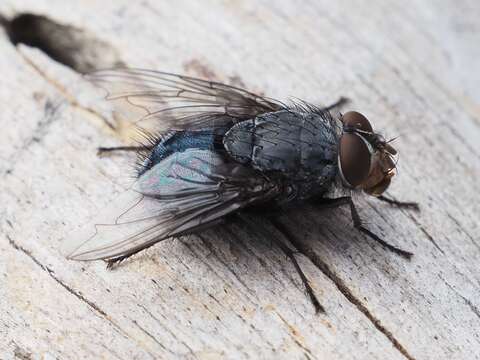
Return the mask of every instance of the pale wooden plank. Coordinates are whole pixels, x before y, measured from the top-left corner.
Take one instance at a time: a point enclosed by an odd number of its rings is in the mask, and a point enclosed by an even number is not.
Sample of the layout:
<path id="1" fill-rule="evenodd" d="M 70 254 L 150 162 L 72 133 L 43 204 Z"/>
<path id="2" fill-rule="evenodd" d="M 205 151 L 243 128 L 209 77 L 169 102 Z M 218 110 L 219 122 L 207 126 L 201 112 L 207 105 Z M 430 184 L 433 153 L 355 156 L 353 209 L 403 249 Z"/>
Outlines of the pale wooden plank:
<path id="1" fill-rule="evenodd" d="M 148 252 L 154 257 L 143 257 L 115 271 L 107 271 L 102 263 L 72 263 L 62 258 L 59 249 L 68 232 L 96 212 L 120 188 L 114 174 L 121 175 L 124 168 L 113 159 L 98 160 L 92 144 L 108 141 L 108 135 L 96 128 L 97 118 L 90 122 L 85 112 L 68 108 L 50 122 L 49 129 L 42 137 L 20 150 L 14 167 L 8 174 L 1 200 L 9 205 L 2 214 L 6 245 L 22 253 L 28 252 L 35 260 L 31 259 L 38 271 L 47 271 L 38 264 L 50 268 L 59 282 L 54 292 L 70 297 L 71 307 L 86 306 L 93 309 L 91 317 L 104 317 L 107 324 L 112 323 L 125 333 L 112 335 L 114 340 L 105 339 L 109 343 L 127 338 L 137 344 L 138 357 L 199 358 L 234 356 L 240 358 L 261 356 L 268 358 L 275 356 L 300 358 L 321 356 L 349 358 L 353 356 L 351 347 L 338 347 L 339 338 L 348 338 L 365 357 L 382 358 L 372 350 L 377 349 L 393 358 L 403 357 L 390 342 L 351 304 L 342 295 L 322 273 L 306 262 L 304 269 L 319 280 L 318 289 L 328 295 L 323 302 L 338 310 L 329 318 L 319 318 L 315 313 L 291 264 L 266 240 L 261 241 L 253 234 L 239 232 L 239 238 L 226 234 L 208 233 L 203 240 L 193 237 L 179 241 L 172 241 Z M 51 342 L 47 352 L 40 336 L 47 328 L 21 321 L 20 315 L 13 311 L 10 320 L 17 331 L 6 330 L 8 347 L 18 348 L 28 353 L 67 357 L 72 354 L 88 357 L 95 352 L 97 335 L 85 332 L 80 348 L 65 341 Z M 85 327 L 84 322 L 71 322 L 64 331 L 78 333 Z M 26 57 L 32 56 L 40 65 L 47 59 L 39 53 L 21 49 Z M 45 81 L 46 98 L 59 96 L 57 91 Z M 28 337 L 19 335 L 24 326 L 35 326 L 35 333 Z M 33 111 L 39 123 L 46 117 L 42 112 Z M 3 287 L 14 295 L 16 291 L 7 283 Z M 64 310 L 52 304 L 52 308 L 62 316 Z M 120 357 L 130 353 L 120 347 Z M 24 85 L 11 82 L 11 89 Z M 80 295 L 80 300 L 63 286 Z"/>
<path id="2" fill-rule="evenodd" d="M 262 237 L 235 227 L 236 236 L 214 232 L 184 240 L 162 244 L 114 272 L 106 272 L 101 264 L 77 264 L 64 261 L 58 253 L 59 241 L 118 190 L 119 159 L 96 159 L 93 149 L 97 144 L 116 142 L 95 117 L 71 108 L 60 121 L 52 121 L 42 139 L 21 151 L 21 146 L 44 118 L 38 110 L 39 104 L 9 95 L 17 88 L 31 95 L 36 87 L 53 89 L 4 43 L 11 59 L 2 65 L 32 79 L 31 89 L 11 71 L 3 99 L 6 109 L 25 108 L 25 114 L 7 110 L 27 126 L 23 132 L 10 128 L 3 147 L 19 158 L 4 181 L 7 190 L 1 200 L 8 205 L 4 215 L 14 226 L 2 225 L 3 232 L 58 274 L 60 280 L 93 301 L 133 337 L 146 342 L 136 349 L 161 356 L 240 357 L 385 358 L 475 358 L 480 356 L 479 333 L 479 183 L 479 92 L 473 43 L 478 42 L 478 4 L 444 1 L 440 7 L 425 3 L 407 7 L 399 2 L 305 2 L 301 4 L 230 2 L 155 4 L 127 6 L 127 2 L 109 5 L 90 3 L 68 4 L 26 0 L 21 4 L 6 2 L 0 9 L 5 13 L 24 10 L 40 12 L 91 31 L 116 47 L 126 64 L 212 77 L 246 83 L 249 88 L 282 98 L 291 95 L 327 102 L 345 94 L 354 100 L 353 107 L 365 113 L 390 135 L 402 135 L 396 144 L 401 154 L 400 173 L 390 193 L 396 197 L 420 201 L 421 214 L 391 209 L 373 200 L 358 199 L 370 227 L 394 243 L 417 253 L 411 263 L 386 252 L 351 229 L 346 209 L 326 216 L 313 208 L 281 219 L 297 235 L 296 242 L 311 258 L 302 262 L 327 309 L 327 315 L 315 316 L 290 263 Z M 69 89 L 76 76 L 38 54 L 25 50 L 21 51 L 51 77 Z M 8 334 L 29 351 L 34 351 L 36 342 L 43 342 L 40 329 L 30 338 Z M 88 354 L 95 345 L 84 349 L 68 348 Z M 52 353 L 61 353 L 53 343 Z"/>

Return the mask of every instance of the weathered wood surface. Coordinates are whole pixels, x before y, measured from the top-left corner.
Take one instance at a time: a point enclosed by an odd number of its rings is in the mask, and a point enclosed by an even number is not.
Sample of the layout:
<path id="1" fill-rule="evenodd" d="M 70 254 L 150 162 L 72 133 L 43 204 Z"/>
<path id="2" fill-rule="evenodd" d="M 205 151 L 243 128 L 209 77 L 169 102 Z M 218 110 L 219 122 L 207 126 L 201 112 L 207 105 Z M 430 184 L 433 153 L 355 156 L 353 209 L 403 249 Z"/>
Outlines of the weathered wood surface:
<path id="1" fill-rule="evenodd" d="M 357 199 L 369 227 L 396 245 L 416 252 L 411 262 L 397 257 L 356 232 L 351 226 L 347 208 L 328 213 L 309 208 L 281 219 L 296 235 L 296 244 L 305 255 L 298 258 L 328 313 L 317 316 L 292 265 L 267 238 L 241 226 L 162 243 L 110 272 L 102 262 L 82 263 L 66 261 L 58 251 L 67 234 L 86 221 L 119 191 L 126 160 L 121 157 L 98 159 L 95 146 L 120 144 L 120 137 L 78 99 L 73 84 L 82 82 L 78 73 L 25 46 L 14 47 L 5 33 L 0 31 L 0 125 L 0 204 L 0 358 L 184 358 L 437 359 L 480 359 L 480 181 L 480 69 L 478 65 L 480 36 L 480 6 L 477 1 L 453 1 L 404 3 L 399 1 L 303 1 L 215 1 L 71 2 L 55 0 L 3 0 L 0 5 L 0 13 L 6 19 L 23 12 L 42 14 L 57 22 L 73 25 L 111 46 L 113 50 L 105 48 L 104 63 L 123 62 L 131 66 L 172 71 L 237 83 L 278 98 L 297 97 L 327 103 L 344 94 L 354 101 L 349 107 L 363 112 L 390 136 L 401 135 L 395 144 L 400 153 L 399 174 L 389 192 L 395 198 L 419 201 L 423 210 L 419 213 L 395 209 L 371 199 Z M 91 41 L 78 50 L 80 57 L 97 57 L 88 53 Z M 55 104 L 66 99 L 63 111 L 55 111 Z M 281 236 L 273 227 L 266 225 L 272 236 Z"/>

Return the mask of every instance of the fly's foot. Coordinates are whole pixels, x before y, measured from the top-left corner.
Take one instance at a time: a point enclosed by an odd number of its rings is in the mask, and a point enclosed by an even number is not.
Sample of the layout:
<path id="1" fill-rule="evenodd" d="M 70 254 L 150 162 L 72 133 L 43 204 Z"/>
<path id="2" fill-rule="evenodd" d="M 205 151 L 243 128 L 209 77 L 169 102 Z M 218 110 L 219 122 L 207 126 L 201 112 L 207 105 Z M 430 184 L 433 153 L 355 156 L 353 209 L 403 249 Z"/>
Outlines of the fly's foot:
<path id="1" fill-rule="evenodd" d="M 374 240 L 383 246 L 387 249 L 407 259 L 411 259 L 413 253 L 396 247 L 388 243 L 372 232 L 364 227 L 352 199 L 348 196 L 348 202 L 350 206 L 351 214 L 354 225 L 358 230 L 367 235 Z"/>
<path id="2" fill-rule="evenodd" d="M 354 227 L 374 240 L 389 250 L 407 259 L 411 259 L 413 253 L 403 250 L 388 243 L 372 232 L 363 226 L 362 221 L 354 204 L 352 198 L 347 196 L 333 199 L 323 199 L 318 205 L 322 208 L 329 208 L 338 207 L 344 205 L 350 205 L 350 211 Z M 413 203 L 405 203 L 408 204 L 415 204 Z"/>
<path id="3" fill-rule="evenodd" d="M 98 147 L 97 150 L 97 156 L 103 156 L 114 153 L 119 152 L 138 152 L 146 149 L 145 148 L 144 146 L 120 146 L 118 147 Z"/>
<path id="4" fill-rule="evenodd" d="M 118 265 L 119 267 L 120 263 L 125 259 L 116 258 L 115 259 L 105 260 L 106 264 L 107 264 L 106 267 L 107 270 L 114 270 Z"/>
<path id="5" fill-rule="evenodd" d="M 406 202 L 398 201 L 388 197 L 381 195 L 377 197 L 377 199 L 397 207 L 402 208 L 408 209 L 416 211 L 420 211 L 419 203 L 415 202 Z"/>
<path id="6" fill-rule="evenodd" d="M 112 260 L 105 260 L 105 261 L 107 265 L 107 270 L 113 270 L 120 264 L 121 260 L 118 260 L 114 259 Z"/>
<path id="7" fill-rule="evenodd" d="M 106 268 L 108 269 L 106 270 L 113 270 L 118 267 L 121 263 L 136 253 L 138 251 L 121 256 L 118 256 L 118 257 L 106 260 L 104 260 L 107 264 Z"/>
<path id="8" fill-rule="evenodd" d="M 374 240 L 379 243 L 387 249 L 409 260 L 410 260 L 413 255 L 413 253 L 399 248 L 392 245 L 388 243 L 372 232 L 361 225 L 355 227 L 360 231 L 364 233 Z"/>
<path id="9" fill-rule="evenodd" d="M 333 110 L 333 109 L 341 107 L 351 101 L 346 97 L 342 96 L 335 102 L 323 108 L 322 109 L 322 110 L 327 111 Z"/>

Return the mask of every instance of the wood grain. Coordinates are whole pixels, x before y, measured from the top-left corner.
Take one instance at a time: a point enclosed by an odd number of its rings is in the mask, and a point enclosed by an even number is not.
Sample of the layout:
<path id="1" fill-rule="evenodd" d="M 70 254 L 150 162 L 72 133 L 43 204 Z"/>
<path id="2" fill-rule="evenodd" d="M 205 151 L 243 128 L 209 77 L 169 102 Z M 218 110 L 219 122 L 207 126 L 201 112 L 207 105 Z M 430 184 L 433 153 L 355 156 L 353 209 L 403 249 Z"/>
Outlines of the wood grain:
<path id="1" fill-rule="evenodd" d="M 37 49 L 12 44 L 6 32 L 0 32 L 1 105 L 0 160 L 1 185 L 0 198 L 0 358 L 133 358 L 242 359 L 246 358 L 313 359 L 480 359 L 480 160 L 479 23 L 480 7 L 476 1 L 455 2 L 450 0 L 406 4 L 399 1 L 285 1 L 131 2 L 124 0 L 109 4 L 91 1 L 3 0 L 0 13 L 6 21 L 21 13 L 41 14 L 56 23 L 72 26 L 90 40 L 74 51 L 83 69 L 62 65 Z M 239 223 L 176 240 L 168 240 L 131 259 L 112 272 L 101 262 L 82 263 L 66 261 L 58 251 L 66 237 L 117 195 L 129 176 L 129 157 L 97 158 L 95 147 L 121 144 L 125 136 L 109 127 L 108 116 L 99 108 L 78 74 L 97 60 L 182 73 L 228 82 L 281 99 L 291 96 L 326 104 L 343 95 L 353 100 L 349 108 L 363 112 L 388 136 L 399 136 L 395 143 L 400 153 L 399 174 L 389 192 L 395 198 L 420 202 L 421 213 L 397 209 L 370 198 L 355 199 L 369 228 L 390 242 L 416 253 L 410 262 L 388 252 L 353 229 L 347 208 L 324 212 L 309 206 L 280 216 L 280 221 L 295 235 L 291 242 L 300 252 L 298 259 L 327 312 L 317 316 L 291 263 L 263 234 Z M 272 238 L 284 236 L 268 222 L 263 223 Z"/>

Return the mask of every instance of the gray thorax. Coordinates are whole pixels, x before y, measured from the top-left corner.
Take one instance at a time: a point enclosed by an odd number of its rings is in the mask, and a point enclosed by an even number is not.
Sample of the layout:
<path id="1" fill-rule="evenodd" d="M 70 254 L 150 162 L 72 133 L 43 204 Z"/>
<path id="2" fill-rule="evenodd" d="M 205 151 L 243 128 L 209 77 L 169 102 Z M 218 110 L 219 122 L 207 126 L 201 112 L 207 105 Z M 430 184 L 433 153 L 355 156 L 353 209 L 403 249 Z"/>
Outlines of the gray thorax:
<path id="1" fill-rule="evenodd" d="M 303 113 L 295 111 L 282 110 L 277 112 L 267 113 L 250 120 L 243 121 L 236 124 L 225 134 L 223 142 L 227 151 L 236 161 L 247 164 L 264 173 L 283 178 L 286 183 L 293 188 L 295 198 L 306 198 L 324 192 L 333 181 L 337 173 L 338 141 L 334 120 L 315 113 Z"/>

